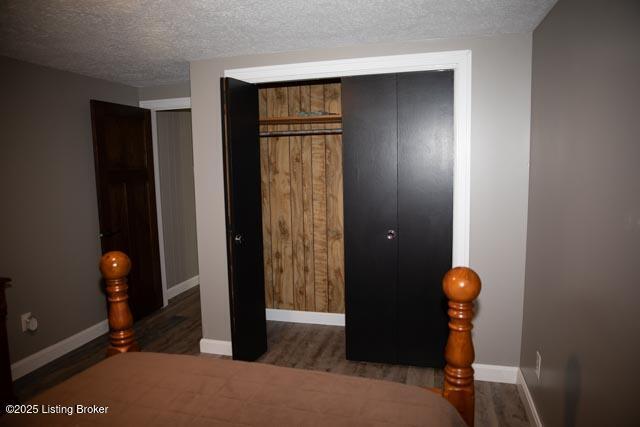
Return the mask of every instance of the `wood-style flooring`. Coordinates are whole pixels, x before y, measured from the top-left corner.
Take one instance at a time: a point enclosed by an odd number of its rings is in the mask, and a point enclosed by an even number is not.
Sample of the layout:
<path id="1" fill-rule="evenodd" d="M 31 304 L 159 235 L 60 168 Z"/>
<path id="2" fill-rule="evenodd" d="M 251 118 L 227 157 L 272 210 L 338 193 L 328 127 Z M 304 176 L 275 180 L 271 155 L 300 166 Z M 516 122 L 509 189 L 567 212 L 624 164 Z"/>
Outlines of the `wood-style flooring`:
<path id="1" fill-rule="evenodd" d="M 269 351 L 258 360 L 258 362 L 289 367 L 322 371 L 392 381 L 424 387 L 442 387 L 444 379 L 442 369 L 437 369 L 364 362 L 346 361 L 344 328 L 335 326 L 311 325 L 280 322 L 267 322 Z M 476 426 L 530 426 L 526 412 L 515 385 L 476 381 Z"/>
<path id="2" fill-rule="evenodd" d="M 349 375 L 380 379 L 427 387 L 441 387 L 443 380 L 442 370 L 436 369 L 349 361 L 345 359 L 344 332 L 343 327 L 273 322 L 268 322 L 268 334 L 269 350 L 257 362 L 303 369 L 317 370 Z M 137 339 L 143 351 L 199 355 L 199 341 L 202 336 L 199 289 L 196 287 L 172 299 L 167 307 L 137 323 L 135 327 Z M 104 359 L 108 340 L 106 334 L 68 354 L 17 380 L 14 384 L 14 389 L 20 400 L 24 401 Z M 476 426 L 530 426 L 526 412 L 515 385 L 476 381 Z"/>

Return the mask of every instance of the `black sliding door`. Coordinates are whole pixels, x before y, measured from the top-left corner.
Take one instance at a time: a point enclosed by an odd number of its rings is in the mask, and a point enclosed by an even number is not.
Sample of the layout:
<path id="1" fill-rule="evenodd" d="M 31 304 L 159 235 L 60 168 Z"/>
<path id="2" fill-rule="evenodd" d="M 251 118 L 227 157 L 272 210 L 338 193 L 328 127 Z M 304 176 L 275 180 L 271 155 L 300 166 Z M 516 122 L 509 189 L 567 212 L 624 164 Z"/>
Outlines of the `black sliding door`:
<path id="1" fill-rule="evenodd" d="M 397 258 L 397 240 L 394 235 L 397 221 L 397 142 L 396 81 L 394 74 L 346 78 L 342 80 L 344 199 L 345 263 L 346 354 L 348 359 L 370 361 L 390 361 L 396 359 L 395 339 L 396 306 L 392 302 L 396 300 Z"/>
<path id="2" fill-rule="evenodd" d="M 345 248 L 346 320 L 347 359 L 440 367 L 444 364 L 443 356 L 447 335 L 446 301 L 441 288 L 442 277 L 451 266 L 453 197 L 453 71 L 433 71 L 344 78 L 342 82 Z"/>
<path id="3" fill-rule="evenodd" d="M 397 340 L 398 362 L 405 364 L 439 367 L 444 366 L 444 349 L 448 335 L 447 302 L 442 289 L 442 278 L 451 267 L 453 215 L 453 162 L 454 158 L 453 117 L 453 71 L 397 74 L 398 133 L 398 222 L 399 226 L 397 313 Z"/>
<path id="4" fill-rule="evenodd" d="M 262 242 L 260 161 L 258 115 L 258 89 L 255 85 L 225 77 L 221 82 L 222 101 L 227 235 L 227 244 L 229 267 L 230 302 L 233 358 L 251 361 L 261 356 L 267 349 Z"/>

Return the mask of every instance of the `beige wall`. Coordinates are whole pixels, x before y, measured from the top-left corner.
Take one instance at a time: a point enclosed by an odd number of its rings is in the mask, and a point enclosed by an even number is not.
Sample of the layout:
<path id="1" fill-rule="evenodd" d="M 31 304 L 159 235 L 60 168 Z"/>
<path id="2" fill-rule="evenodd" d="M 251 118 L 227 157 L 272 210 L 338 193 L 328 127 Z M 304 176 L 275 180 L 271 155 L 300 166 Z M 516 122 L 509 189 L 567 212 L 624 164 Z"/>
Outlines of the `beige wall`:
<path id="1" fill-rule="evenodd" d="M 519 364 L 524 278 L 526 211 L 528 192 L 528 170 L 530 105 L 531 35 L 506 35 L 494 37 L 428 41 L 402 44 L 366 45 L 348 48 L 238 57 L 191 62 L 192 119 L 193 123 L 197 224 L 204 338 L 230 340 L 230 330 L 225 233 L 222 149 L 221 142 L 219 79 L 227 68 L 382 55 L 465 49 L 471 49 L 473 57 L 471 186 L 471 233 L 470 262 L 483 279 L 484 283 L 476 324 L 476 340 L 477 360 L 482 363 L 517 366 Z"/>
<path id="2" fill-rule="evenodd" d="M 637 305 L 640 298 L 640 282 L 637 266 L 640 256 L 640 22 L 640 3 L 636 0 L 605 2 L 593 0 L 561 0 L 533 34 L 533 69 L 531 167 L 523 338 L 521 360 L 523 372 L 545 426 L 616 426 L 637 425 L 637 364 L 640 357 L 640 324 Z M 539 382 L 534 373 L 536 349 L 542 353 L 542 374 Z"/>
<path id="3" fill-rule="evenodd" d="M 139 100 L 148 100 L 161 99 L 190 97 L 190 84 L 187 80 L 187 82 L 168 85 L 145 87 L 138 88 Z"/>
<path id="4" fill-rule="evenodd" d="M 156 116 L 162 219 L 167 284 L 168 288 L 192 278 L 198 274 L 193 167 L 193 153 L 191 123 L 191 111 L 157 111 Z"/>
<path id="5" fill-rule="evenodd" d="M 138 89 L 0 57 L 0 184 L 1 188 L 0 227 L 0 275 L 13 278 L 13 287 L 7 289 L 8 309 L 7 327 L 12 361 L 18 360 L 106 319 L 105 298 L 100 289 L 100 277 L 97 266 L 101 252 L 100 248 L 89 100 L 96 99 L 133 105 L 137 104 Z M 29 311 L 39 319 L 39 330 L 33 334 L 20 331 L 20 314 Z"/>

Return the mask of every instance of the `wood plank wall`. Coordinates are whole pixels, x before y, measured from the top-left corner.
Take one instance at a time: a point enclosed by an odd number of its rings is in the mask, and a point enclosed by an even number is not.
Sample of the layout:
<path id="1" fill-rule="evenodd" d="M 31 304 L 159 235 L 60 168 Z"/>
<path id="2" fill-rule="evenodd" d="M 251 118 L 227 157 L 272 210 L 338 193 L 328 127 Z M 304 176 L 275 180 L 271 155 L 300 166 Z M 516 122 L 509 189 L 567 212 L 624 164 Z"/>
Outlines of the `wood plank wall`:
<path id="1" fill-rule="evenodd" d="M 266 304 L 268 308 L 323 312 L 344 313 L 344 259 L 343 214 L 342 135 L 308 136 L 261 138 L 262 207 Z M 341 92 L 339 83 L 259 88 L 260 118 L 292 116 L 301 111 L 323 111 L 341 114 Z M 261 125 L 261 130 L 289 130 L 339 128 L 340 124 Z"/>

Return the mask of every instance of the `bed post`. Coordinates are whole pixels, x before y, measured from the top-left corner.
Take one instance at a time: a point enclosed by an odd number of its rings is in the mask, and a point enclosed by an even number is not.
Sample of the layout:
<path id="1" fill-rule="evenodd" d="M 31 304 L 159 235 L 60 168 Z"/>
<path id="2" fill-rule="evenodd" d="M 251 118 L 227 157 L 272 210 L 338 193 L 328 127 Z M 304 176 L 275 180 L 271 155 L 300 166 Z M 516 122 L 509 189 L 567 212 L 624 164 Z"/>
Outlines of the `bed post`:
<path id="1" fill-rule="evenodd" d="M 450 318 L 449 327 L 450 331 L 445 350 L 445 356 L 446 362 L 443 395 L 460 413 L 467 424 L 472 427 L 474 423 L 474 372 L 472 365 L 475 355 L 471 336 L 473 311 L 473 303 L 479 294 L 481 286 L 480 277 L 472 270 L 465 267 L 457 267 L 450 270 L 443 279 L 443 289 L 448 299 L 448 313 Z"/>
<path id="2" fill-rule="evenodd" d="M 140 351 L 135 340 L 133 326 L 133 318 L 128 304 L 127 283 L 127 276 L 131 267 L 131 262 L 127 255 L 122 252 L 116 251 L 111 251 L 102 256 L 100 263 L 100 270 L 105 280 L 108 303 L 108 315 L 110 344 L 107 350 L 107 356 L 111 356 L 125 352 Z"/>

